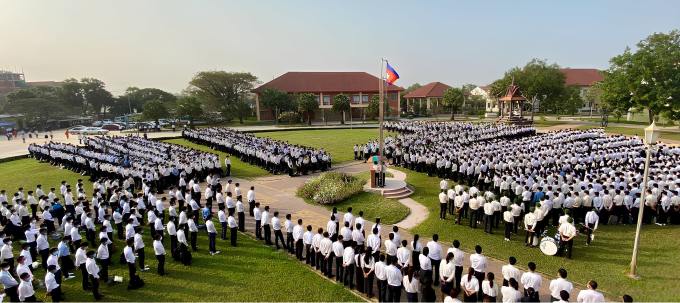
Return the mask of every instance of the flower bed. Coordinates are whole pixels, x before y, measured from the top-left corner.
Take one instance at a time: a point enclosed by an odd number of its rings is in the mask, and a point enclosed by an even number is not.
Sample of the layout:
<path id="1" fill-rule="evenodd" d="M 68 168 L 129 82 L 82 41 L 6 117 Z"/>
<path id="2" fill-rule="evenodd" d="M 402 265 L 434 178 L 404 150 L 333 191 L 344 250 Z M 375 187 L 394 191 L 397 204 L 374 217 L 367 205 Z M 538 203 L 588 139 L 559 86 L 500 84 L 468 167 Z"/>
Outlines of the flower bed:
<path id="1" fill-rule="evenodd" d="M 342 201 L 362 191 L 366 180 L 358 178 L 354 176 L 342 173 L 334 172 L 328 172 L 310 180 L 297 190 L 297 195 L 305 199 L 313 201 L 320 204 L 331 204 Z"/>

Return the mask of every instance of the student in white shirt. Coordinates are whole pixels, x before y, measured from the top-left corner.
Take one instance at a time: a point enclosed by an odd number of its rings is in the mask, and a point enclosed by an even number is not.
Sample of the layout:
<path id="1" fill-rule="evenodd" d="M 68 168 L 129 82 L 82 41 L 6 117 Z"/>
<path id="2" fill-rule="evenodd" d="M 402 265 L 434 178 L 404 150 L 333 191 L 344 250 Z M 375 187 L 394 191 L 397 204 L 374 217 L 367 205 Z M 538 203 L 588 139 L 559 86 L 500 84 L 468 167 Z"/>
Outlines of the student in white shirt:
<path id="1" fill-rule="evenodd" d="M 470 267 L 467 274 L 462 276 L 461 283 L 460 285 L 463 292 L 465 302 L 474 302 L 478 301 L 478 297 L 477 293 L 480 287 L 478 279 L 475 276 L 475 270 L 471 267 Z"/>
<path id="2" fill-rule="evenodd" d="M 209 253 L 212 255 L 218 254 L 221 252 L 217 250 L 216 249 L 216 240 L 217 232 L 213 222 L 212 223 L 212 218 L 210 214 L 206 219 L 205 224 L 206 230 L 208 234 L 209 242 Z"/>
<path id="3" fill-rule="evenodd" d="M 385 270 L 387 278 L 388 292 L 387 302 L 400 302 L 401 290 L 403 281 L 403 277 L 400 270 L 392 263 L 388 260 Z"/>
<path id="4" fill-rule="evenodd" d="M 505 303 L 513 303 L 520 302 L 523 297 L 522 292 L 519 291 L 519 283 L 514 278 L 510 278 L 508 282 L 508 286 L 501 286 L 502 302 Z"/>
<path id="5" fill-rule="evenodd" d="M 434 234 L 431 241 L 429 241 L 426 245 L 429 251 L 428 257 L 430 258 L 433 272 L 434 272 L 434 276 L 433 285 L 438 287 L 439 283 L 439 273 L 440 265 L 442 257 L 442 250 L 441 246 L 438 242 L 438 234 Z"/>
<path id="6" fill-rule="evenodd" d="M 342 265 L 341 265 L 344 269 L 344 278 L 343 283 L 345 286 L 349 286 L 350 289 L 354 289 L 355 262 L 355 252 L 352 246 L 348 246 L 344 248 L 342 255 Z"/>
<path id="7" fill-rule="evenodd" d="M 580 291 L 577 297 L 577 303 L 588 303 L 601 302 L 605 302 L 605 298 L 601 293 L 596 290 L 598 286 L 596 281 L 590 280 L 587 284 L 587 289 Z"/>
<path id="8" fill-rule="evenodd" d="M 95 300 L 99 300 L 104 296 L 99 292 L 100 276 L 100 271 L 98 266 L 95 260 L 95 251 L 87 251 L 87 257 L 85 265 L 87 270 L 88 276 L 91 282 L 92 291 L 94 296 Z"/>
<path id="9" fill-rule="evenodd" d="M 157 269 L 158 275 L 162 276 L 165 275 L 165 256 L 166 254 L 165 249 L 162 242 L 162 234 L 155 234 L 154 237 L 153 245 L 154 253 L 158 262 Z"/>
<path id="10" fill-rule="evenodd" d="M 524 295 L 527 296 L 528 294 L 527 289 L 532 288 L 536 293 L 536 297 L 540 297 L 539 291 L 541 288 L 542 283 L 542 279 L 541 275 L 535 272 L 536 268 L 536 264 L 533 262 L 529 262 L 528 265 L 529 271 L 522 274 L 521 278 L 521 282 L 523 286 L 524 290 Z"/>
<path id="11" fill-rule="evenodd" d="M 32 283 L 31 277 L 29 273 L 23 273 L 20 277 L 20 282 L 17 291 L 20 302 L 36 302 L 35 292 Z"/>
<path id="12" fill-rule="evenodd" d="M 47 268 L 47 272 L 45 276 L 45 284 L 47 293 L 51 298 L 53 302 L 60 302 L 63 298 L 62 299 L 61 285 L 57 281 L 55 273 L 57 272 L 56 265 L 48 265 Z"/>
<path id="13" fill-rule="evenodd" d="M 482 291 L 484 299 L 484 302 L 496 302 L 497 297 L 498 293 L 498 287 L 497 283 L 495 283 L 494 279 L 494 275 L 491 271 L 486 274 L 486 278 L 482 283 Z"/>
<path id="14" fill-rule="evenodd" d="M 474 274 L 477 279 L 479 288 L 477 294 L 479 296 L 478 301 L 482 301 L 483 292 L 481 292 L 481 283 L 478 281 L 483 281 L 486 275 L 485 274 L 487 266 L 487 259 L 482 253 L 482 247 L 479 245 L 475 245 L 475 254 L 471 254 L 470 257 L 471 268 L 474 270 Z"/>
<path id="15" fill-rule="evenodd" d="M 440 275 L 442 285 L 441 287 L 443 294 L 449 294 L 454 287 L 454 284 L 456 280 L 455 273 L 455 269 L 454 256 L 453 252 L 447 252 L 444 264 L 440 268 Z"/>
<path id="16" fill-rule="evenodd" d="M 238 246 L 237 245 L 237 236 L 238 226 L 236 220 L 233 215 L 230 215 L 227 219 L 227 223 L 230 230 L 230 245 L 234 247 Z"/>
<path id="17" fill-rule="evenodd" d="M 505 265 L 503 265 L 501 270 L 502 272 L 503 279 L 502 286 L 508 286 L 509 280 L 514 278 L 517 281 L 521 280 L 520 279 L 522 274 L 520 270 L 515 267 L 516 261 L 517 261 L 515 257 L 510 255 L 509 260 L 509 264 Z"/>
<path id="18" fill-rule="evenodd" d="M 558 269 L 558 278 L 551 281 L 549 287 L 551 295 L 551 301 L 559 301 L 561 298 L 560 291 L 566 291 L 569 295 L 573 289 L 573 284 L 567 280 L 566 281 L 567 275 L 567 271 L 563 268 Z"/>
<path id="19" fill-rule="evenodd" d="M 414 268 L 410 267 L 412 268 L 408 268 L 407 273 L 403 277 L 403 284 L 404 290 L 406 294 L 408 302 L 418 302 L 418 296 L 420 285 L 417 275 L 414 275 Z"/>

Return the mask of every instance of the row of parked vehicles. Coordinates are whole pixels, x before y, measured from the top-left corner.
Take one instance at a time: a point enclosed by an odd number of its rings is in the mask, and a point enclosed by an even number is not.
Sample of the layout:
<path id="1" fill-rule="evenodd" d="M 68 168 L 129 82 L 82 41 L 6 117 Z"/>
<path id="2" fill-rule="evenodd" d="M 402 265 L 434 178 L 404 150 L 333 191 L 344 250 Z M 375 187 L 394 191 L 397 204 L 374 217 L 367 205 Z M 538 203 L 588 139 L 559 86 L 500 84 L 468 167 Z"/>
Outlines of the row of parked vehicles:
<path id="1" fill-rule="evenodd" d="M 106 119 L 108 120 L 95 121 L 90 127 L 81 125 L 79 125 L 69 128 L 68 131 L 71 134 L 96 135 L 103 135 L 107 134 L 111 131 L 120 131 L 128 129 L 133 129 L 146 131 L 153 130 L 160 130 L 161 128 L 170 127 L 179 121 L 175 121 L 167 119 L 159 119 L 158 121 L 144 122 L 116 122 Z"/>

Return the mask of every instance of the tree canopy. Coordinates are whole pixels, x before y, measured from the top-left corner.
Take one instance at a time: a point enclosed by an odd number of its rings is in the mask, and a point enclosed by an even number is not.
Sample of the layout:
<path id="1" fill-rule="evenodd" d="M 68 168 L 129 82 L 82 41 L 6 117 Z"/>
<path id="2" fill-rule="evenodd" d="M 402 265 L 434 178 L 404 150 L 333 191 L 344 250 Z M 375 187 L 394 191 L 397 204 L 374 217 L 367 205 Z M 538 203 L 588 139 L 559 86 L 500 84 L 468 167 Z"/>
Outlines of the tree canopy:
<path id="1" fill-rule="evenodd" d="M 318 98 L 314 94 L 308 93 L 298 94 L 297 97 L 298 111 L 306 115 L 308 125 L 311 125 L 311 118 L 313 114 L 319 107 Z"/>
<path id="2" fill-rule="evenodd" d="M 680 119 L 680 31 L 674 30 L 668 33 L 654 33 L 638 43 L 637 50 L 633 52 L 627 47 L 623 53 L 614 57 L 610 61 L 610 66 L 604 74 L 604 79 L 598 87 L 603 91 L 600 97 L 606 108 L 614 111 L 618 115 L 625 113 L 628 109 L 647 110 L 650 124 L 657 115 L 663 115 L 671 119 Z"/>
<path id="3" fill-rule="evenodd" d="M 266 89 L 262 94 L 261 101 L 264 106 L 274 110 L 274 115 L 275 123 L 278 124 L 278 117 L 280 113 L 288 110 L 292 110 L 296 108 L 296 107 L 291 96 L 286 93 L 285 92 L 273 89 Z"/>
<path id="4" fill-rule="evenodd" d="M 222 113 L 223 117 L 230 121 L 236 115 L 238 103 L 252 90 L 257 82 L 257 77 L 249 73 L 243 72 L 209 71 L 204 71 L 196 74 L 189 83 L 190 85 L 188 91 L 206 101 L 206 103 Z"/>
<path id="5" fill-rule="evenodd" d="M 53 87 L 30 87 L 30 88 L 14 91 L 7 95 L 7 103 L 4 109 L 6 112 L 14 114 L 22 114 L 24 119 L 27 124 L 32 126 L 43 127 L 48 120 L 60 117 L 66 114 L 67 108 L 60 96 L 61 92 L 59 88 Z"/>
<path id="6" fill-rule="evenodd" d="M 188 118 L 188 120 L 192 122 L 203 115 L 203 109 L 201 103 L 196 96 L 183 96 L 176 101 L 175 112 L 175 116 L 178 118 Z"/>
<path id="7" fill-rule="evenodd" d="M 350 104 L 350 97 L 344 94 L 338 94 L 333 97 L 333 102 L 332 109 L 333 111 L 341 113 L 341 124 L 345 124 L 345 112 L 349 111 L 351 107 Z"/>
<path id="8" fill-rule="evenodd" d="M 143 114 L 144 119 L 149 120 L 153 120 L 153 121 L 164 118 L 168 118 L 169 114 L 168 110 L 166 106 L 163 101 L 157 100 L 154 100 L 144 103 Z"/>
<path id="9" fill-rule="evenodd" d="M 533 59 L 521 68 L 515 67 L 507 71 L 501 79 L 497 80 L 491 84 L 491 95 L 500 97 L 504 95 L 509 85 L 513 82 L 518 85 L 522 95 L 528 99 L 530 105 L 540 103 L 540 111 L 560 113 L 574 107 L 575 104 L 566 104 L 567 99 L 579 103 L 578 100 L 571 99 L 565 83 L 565 77 L 557 64 L 548 64 L 545 60 Z"/>
<path id="10" fill-rule="evenodd" d="M 442 102 L 444 106 L 448 107 L 451 112 L 451 120 L 454 120 L 454 115 L 455 111 L 459 109 L 462 105 L 464 98 L 463 88 L 452 87 L 447 89 L 444 93 L 442 98 Z"/>

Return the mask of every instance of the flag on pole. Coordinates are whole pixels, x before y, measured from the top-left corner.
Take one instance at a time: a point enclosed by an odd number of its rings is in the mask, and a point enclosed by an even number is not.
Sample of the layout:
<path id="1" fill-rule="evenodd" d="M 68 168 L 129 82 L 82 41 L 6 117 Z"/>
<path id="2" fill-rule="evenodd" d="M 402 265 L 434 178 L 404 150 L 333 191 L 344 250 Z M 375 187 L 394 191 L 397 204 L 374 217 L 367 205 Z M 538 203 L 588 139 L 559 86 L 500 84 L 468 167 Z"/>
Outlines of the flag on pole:
<path id="1" fill-rule="evenodd" d="M 394 68 L 393 69 L 389 63 L 387 63 L 386 68 L 387 77 L 387 81 L 385 81 L 389 84 L 393 84 L 397 80 L 399 79 L 399 75 Z"/>

